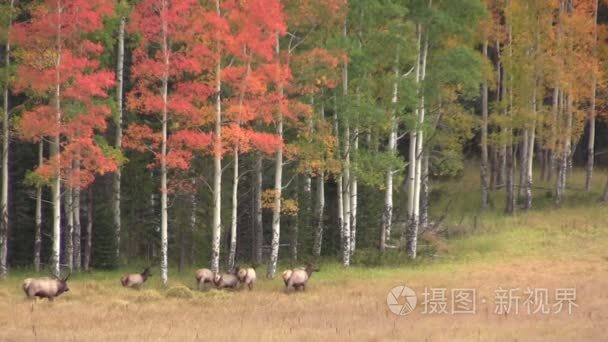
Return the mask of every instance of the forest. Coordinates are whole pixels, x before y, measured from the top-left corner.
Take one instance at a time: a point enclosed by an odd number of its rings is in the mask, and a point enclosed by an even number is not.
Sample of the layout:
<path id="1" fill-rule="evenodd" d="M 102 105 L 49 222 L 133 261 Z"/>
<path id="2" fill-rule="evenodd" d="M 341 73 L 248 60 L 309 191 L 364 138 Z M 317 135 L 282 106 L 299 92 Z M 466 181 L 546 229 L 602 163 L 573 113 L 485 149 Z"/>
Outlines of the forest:
<path id="1" fill-rule="evenodd" d="M 357 260 L 357 251 L 374 254 L 397 253 L 417 259 L 419 235 L 441 224 L 441 209 L 428 211 L 439 196 L 432 183 L 462 177 L 465 172 L 479 172 L 479 211 L 503 211 L 505 216 L 535 208 L 534 192 L 548 193 L 556 207 L 570 196 L 568 184 L 574 167 L 585 167 L 585 191 L 592 197 L 592 177 L 607 177 L 596 171 L 607 142 L 604 121 L 605 55 L 604 5 L 596 1 L 444 0 L 377 1 L 311 0 L 143 0 L 139 1 L 65 0 L 28 1 L 6 0 L 2 5 L 2 79 L 3 103 L 0 273 L 5 277 L 11 268 L 28 267 L 59 272 L 111 268 L 134 263 L 159 266 L 162 282 L 167 283 L 169 267 L 204 263 L 216 272 L 223 266 L 231 269 L 238 261 L 268 265 L 267 275 L 274 278 L 279 260 L 338 258 L 346 268 Z M 535 187 L 534 176 L 551 185 L 546 188 Z M 608 202 L 608 185 L 601 199 Z"/>
<path id="2" fill-rule="evenodd" d="M 608 0 L 0 0 L 0 340 L 602 340 L 608 316 Z M 472 288 L 479 307 L 470 317 L 427 312 L 429 290 L 447 289 L 453 304 L 456 289 Z M 529 305 L 538 305 L 542 287 L 562 310 L 565 299 L 571 306 L 544 319 L 545 307 L 531 313 Z M 498 295 L 506 288 L 522 290 L 519 311 L 509 316 Z M 418 294 L 410 313 L 390 307 L 409 304 L 404 291 L 393 294 L 398 284 Z M 50 300 L 67 291 L 55 302 L 23 301 L 23 292 Z M 524 303 L 523 290 L 538 296 Z M 405 304 L 390 301 L 391 295 L 405 298 Z M 223 291 L 226 287 L 248 287 L 249 290 Z M 563 289 L 578 290 L 578 299 Z"/>

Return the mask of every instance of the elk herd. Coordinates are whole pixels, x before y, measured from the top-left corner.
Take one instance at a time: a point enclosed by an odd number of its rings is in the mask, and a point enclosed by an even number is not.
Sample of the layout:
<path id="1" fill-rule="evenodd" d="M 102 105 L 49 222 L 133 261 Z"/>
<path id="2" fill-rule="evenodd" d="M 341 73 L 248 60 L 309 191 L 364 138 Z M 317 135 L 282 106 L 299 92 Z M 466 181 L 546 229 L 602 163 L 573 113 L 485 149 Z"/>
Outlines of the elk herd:
<path id="1" fill-rule="evenodd" d="M 206 268 L 199 269 L 194 272 L 197 290 L 207 290 L 213 287 L 217 289 L 241 289 L 245 286 L 252 291 L 257 278 L 255 267 L 243 267 L 236 266 L 231 271 L 220 273 L 215 273 Z M 50 278 L 28 278 L 23 281 L 22 288 L 25 293 L 27 298 L 47 298 L 50 302 L 63 293 L 70 291 L 67 282 L 70 275 L 63 277 L 64 278 L 54 275 Z M 300 267 L 286 270 L 282 273 L 281 277 L 284 282 L 286 292 L 290 290 L 297 291 L 304 291 L 313 271 L 319 271 L 309 263 L 304 267 Z M 120 283 L 124 287 L 139 289 L 145 284 L 147 280 L 152 274 L 149 266 L 140 273 L 124 273 L 120 279 Z"/>

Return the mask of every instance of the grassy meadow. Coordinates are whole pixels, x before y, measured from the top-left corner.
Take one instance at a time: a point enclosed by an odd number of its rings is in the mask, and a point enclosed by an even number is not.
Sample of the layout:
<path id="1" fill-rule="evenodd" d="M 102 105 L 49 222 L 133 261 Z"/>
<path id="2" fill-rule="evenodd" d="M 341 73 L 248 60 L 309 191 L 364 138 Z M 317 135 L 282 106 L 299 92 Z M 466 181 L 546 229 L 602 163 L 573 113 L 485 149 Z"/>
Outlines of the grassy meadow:
<path id="1" fill-rule="evenodd" d="M 170 282 L 167 288 L 162 288 L 156 273 L 140 291 L 121 288 L 119 275 L 126 270 L 74 274 L 70 280 L 70 291 L 52 302 L 26 300 L 20 287 L 23 278 L 35 275 L 29 270 L 15 270 L 7 280 L 0 283 L 0 341 L 149 341 L 242 340 L 281 341 L 342 340 L 385 341 L 395 340 L 424 341 L 607 341 L 608 334 L 608 207 L 580 194 L 582 175 L 577 170 L 564 208 L 554 209 L 543 190 L 536 190 L 538 209 L 528 213 L 519 212 L 513 217 L 502 217 L 502 193 L 494 196 L 495 210 L 480 215 L 477 209 L 476 175 L 472 174 L 457 182 L 440 182 L 435 185 L 443 194 L 433 209 L 438 214 L 453 201 L 443 225 L 449 237 L 421 240 L 421 250 L 433 244 L 434 253 L 426 253 L 414 263 L 387 262 L 384 266 L 373 267 L 358 265 L 345 270 L 335 261 L 327 260 L 320 265 L 320 272 L 314 274 L 305 293 L 284 293 L 281 279 L 264 279 L 265 267 L 258 267 L 258 281 L 253 291 L 196 291 L 192 271 L 170 271 Z M 506 289 L 547 288 L 551 299 L 555 288 L 576 288 L 576 305 L 572 313 L 526 314 L 521 300 L 518 314 L 495 314 L 495 290 Z M 426 288 L 475 288 L 477 301 L 476 314 L 464 315 L 422 313 L 422 295 Z M 397 285 L 406 285 L 418 293 L 418 307 L 408 316 L 394 315 L 386 305 L 387 293 Z M 605 179 L 598 172 L 595 198 L 599 197 Z M 402 256 L 393 253 L 388 261 L 401 260 Z"/>

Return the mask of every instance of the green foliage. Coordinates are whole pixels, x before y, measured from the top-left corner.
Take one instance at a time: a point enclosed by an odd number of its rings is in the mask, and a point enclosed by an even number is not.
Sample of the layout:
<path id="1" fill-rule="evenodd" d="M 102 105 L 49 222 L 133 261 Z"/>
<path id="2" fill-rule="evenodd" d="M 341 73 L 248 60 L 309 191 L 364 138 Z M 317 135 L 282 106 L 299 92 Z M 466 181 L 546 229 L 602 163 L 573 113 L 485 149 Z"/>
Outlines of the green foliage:
<path id="1" fill-rule="evenodd" d="M 34 171 L 28 170 L 25 177 L 24 182 L 25 185 L 34 187 L 41 186 L 45 186 L 50 184 L 50 179 L 47 178 L 42 176 Z"/>
<path id="2" fill-rule="evenodd" d="M 375 152 L 361 149 L 356 151 L 353 156 L 356 161 L 353 166 L 353 171 L 357 178 L 364 184 L 377 189 L 384 189 L 385 183 L 386 170 L 404 170 L 405 164 L 401 158 L 386 152 Z"/>
<path id="3" fill-rule="evenodd" d="M 100 148 L 104 154 L 106 156 L 116 161 L 119 167 L 123 166 L 124 164 L 128 162 L 128 158 L 123 154 L 123 151 L 110 145 L 107 141 L 105 137 L 100 135 L 96 135 L 95 138 L 96 143 Z"/>

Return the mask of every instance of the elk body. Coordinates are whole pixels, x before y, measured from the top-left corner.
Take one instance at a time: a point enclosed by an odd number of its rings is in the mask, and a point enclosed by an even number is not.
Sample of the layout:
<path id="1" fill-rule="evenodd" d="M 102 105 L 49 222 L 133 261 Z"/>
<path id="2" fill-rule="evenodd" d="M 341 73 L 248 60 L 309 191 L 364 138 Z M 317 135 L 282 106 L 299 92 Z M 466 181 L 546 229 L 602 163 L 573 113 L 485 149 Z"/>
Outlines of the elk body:
<path id="1" fill-rule="evenodd" d="M 235 289 L 239 286 L 239 281 L 236 275 L 228 273 L 224 273 L 222 274 L 216 274 L 214 277 L 214 283 L 216 287 L 216 288 L 221 289 L 228 288 Z"/>
<path id="2" fill-rule="evenodd" d="M 120 280 L 123 287 L 141 288 L 146 281 L 148 277 L 153 275 L 149 272 L 149 267 L 144 269 L 143 273 L 131 273 L 133 274 L 126 273 L 122 276 Z"/>
<path id="3" fill-rule="evenodd" d="M 206 288 L 207 284 L 211 284 L 214 283 L 214 276 L 212 271 L 208 269 L 204 268 L 195 271 L 194 275 L 197 283 L 197 288 L 200 290 L 204 288 Z"/>
<path id="4" fill-rule="evenodd" d="M 304 291 L 306 289 L 306 285 L 311 276 L 313 271 L 317 271 L 317 269 L 314 269 L 311 264 L 307 264 L 305 268 L 297 268 L 292 270 L 291 273 L 286 282 L 286 290 L 292 287 L 295 291 L 300 290 Z M 287 271 L 282 274 L 285 275 Z"/>
<path id="5" fill-rule="evenodd" d="M 249 268 L 239 268 L 236 275 L 239 281 L 242 285 L 247 285 L 250 291 L 251 290 L 252 290 L 257 277 L 256 274 L 255 268 L 251 267 Z"/>
<path id="6" fill-rule="evenodd" d="M 22 287 L 28 299 L 36 297 L 42 298 L 46 298 L 50 301 L 54 301 L 54 298 L 69 290 L 67 282 L 69 275 L 62 279 L 56 276 L 52 278 L 28 278 L 24 280 Z"/>
<path id="7" fill-rule="evenodd" d="M 288 284 L 289 279 L 291 276 L 293 272 L 291 269 L 288 269 L 283 272 L 281 276 L 284 282 L 286 289 Z"/>

